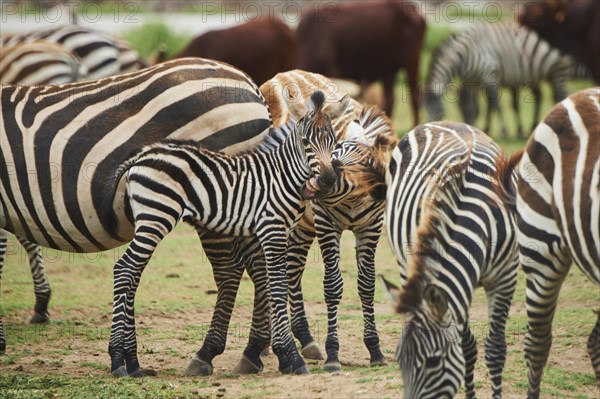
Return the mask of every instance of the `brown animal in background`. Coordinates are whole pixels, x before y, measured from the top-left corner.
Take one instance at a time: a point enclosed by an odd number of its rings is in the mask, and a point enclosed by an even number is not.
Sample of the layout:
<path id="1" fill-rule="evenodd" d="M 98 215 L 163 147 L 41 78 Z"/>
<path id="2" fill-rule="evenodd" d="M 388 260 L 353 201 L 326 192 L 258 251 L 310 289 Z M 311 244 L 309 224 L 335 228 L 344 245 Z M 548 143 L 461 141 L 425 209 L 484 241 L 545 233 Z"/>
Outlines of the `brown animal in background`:
<path id="1" fill-rule="evenodd" d="M 294 33 L 283 21 L 273 18 L 266 18 L 249 22 L 223 30 L 211 31 L 201 35 L 192 40 L 182 51 L 177 54 L 172 58 L 195 57 L 209 58 L 228 63 L 244 71 L 259 85 L 267 81 L 278 73 L 293 69 L 295 65 L 296 39 Z"/>
<path id="2" fill-rule="evenodd" d="M 390 116 L 393 108 L 395 79 L 398 70 L 402 68 L 406 70 L 411 96 L 412 109 L 415 126 L 419 120 L 418 116 L 420 97 L 418 82 L 419 64 L 425 29 L 425 21 L 414 4 L 401 1 L 342 4 L 337 5 L 329 11 L 312 9 L 304 14 L 298 27 L 298 68 L 322 74 L 330 78 L 342 78 L 371 83 L 378 80 L 382 81 L 384 88 L 386 113 Z"/>
<path id="3" fill-rule="evenodd" d="M 555 0 L 544 0 L 534 3 L 527 3 L 518 18 L 520 23 L 536 31 L 553 46 L 568 54 L 572 55 L 582 63 L 587 66 L 596 82 L 600 83 L 600 2 L 596 0 L 577 0 L 573 1 Z"/>

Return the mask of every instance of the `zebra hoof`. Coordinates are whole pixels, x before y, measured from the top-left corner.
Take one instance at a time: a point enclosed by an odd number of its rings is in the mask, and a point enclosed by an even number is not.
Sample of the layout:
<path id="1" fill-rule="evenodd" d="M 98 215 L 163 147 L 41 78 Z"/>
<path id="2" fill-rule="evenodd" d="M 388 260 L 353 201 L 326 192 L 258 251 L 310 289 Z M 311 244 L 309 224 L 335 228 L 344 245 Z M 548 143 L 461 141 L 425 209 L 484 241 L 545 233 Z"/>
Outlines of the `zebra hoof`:
<path id="1" fill-rule="evenodd" d="M 29 322 L 31 324 L 39 324 L 48 323 L 50 320 L 47 314 L 46 315 L 42 315 L 36 312 L 35 312 L 31 318 Z"/>
<path id="2" fill-rule="evenodd" d="M 333 362 L 329 362 L 324 365 L 324 371 L 329 372 L 333 372 L 340 371 L 341 369 L 341 365 L 339 362 L 335 361 Z"/>
<path id="3" fill-rule="evenodd" d="M 183 372 L 183 376 L 207 376 L 212 375 L 213 371 L 213 366 L 210 364 L 200 359 L 196 356 L 194 356 L 185 371 Z"/>
<path id="4" fill-rule="evenodd" d="M 116 378 L 119 378 L 126 377 L 128 374 L 125 366 L 121 366 L 115 370 L 111 372 L 111 375 Z"/>
<path id="5" fill-rule="evenodd" d="M 261 351 L 260 357 L 261 356 L 267 356 L 271 355 L 271 351 L 270 351 L 269 347 L 266 348 Z"/>
<path id="6" fill-rule="evenodd" d="M 294 374 L 297 375 L 310 375 L 310 371 L 308 369 L 306 365 L 304 365 L 299 368 L 295 370 L 294 369 Z"/>
<path id="7" fill-rule="evenodd" d="M 325 359 L 322 353 L 318 344 L 314 341 L 308 344 L 301 350 L 301 354 L 305 359 L 318 360 L 323 360 Z"/>
<path id="8" fill-rule="evenodd" d="M 242 358 L 234 368 L 233 372 L 239 374 L 257 374 L 263 370 L 263 365 L 259 358 L 260 365 L 253 363 L 250 359 L 244 356 Z"/>
<path id="9" fill-rule="evenodd" d="M 138 369 L 130 373 L 128 373 L 128 376 L 134 378 L 139 378 L 144 377 L 144 373 L 138 367 Z"/>
<path id="10" fill-rule="evenodd" d="M 6 351 L 5 345 L 0 344 L 0 355 L 4 355 L 5 353 L 5 349 Z"/>
<path id="11" fill-rule="evenodd" d="M 370 361 L 370 366 L 373 367 L 385 366 L 388 364 L 385 358 L 380 358 L 382 359 L 375 359 Z"/>

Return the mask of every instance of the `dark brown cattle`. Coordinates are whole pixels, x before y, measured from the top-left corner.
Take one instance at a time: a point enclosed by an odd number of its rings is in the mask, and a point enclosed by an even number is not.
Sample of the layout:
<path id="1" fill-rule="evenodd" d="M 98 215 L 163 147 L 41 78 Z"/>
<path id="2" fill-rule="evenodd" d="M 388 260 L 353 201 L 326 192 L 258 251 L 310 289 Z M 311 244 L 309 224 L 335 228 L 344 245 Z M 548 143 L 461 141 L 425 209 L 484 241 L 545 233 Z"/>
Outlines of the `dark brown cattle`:
<path id="1" fill-rule="evenodd" d="M 406 70 L 410 90 L 414 123 L 418 125 L 418 114 L 420 98 L 418 84 L 418 70 L 425 28 L 425 21 L 414 4 L 396 0 L 346 4 L 339 4 L 326 12 L 321 9 L 312 9 L 304 14 L 298 27 L 298 68 L 319 73 L 331 78 L 342 78 L 371 83 L 380 79 L 384 87 L 386 114 L 391 115 L 394 99 L 394 85 L 397 72 L 402 68 Z"/>
<path id="2" fill-rule="evenodd" d="M 536 31 L 553 46 L 574 57 L 582 63 L 587 66 L 596 82 L 600 83 L 600 2 L 596 0 L 572 0 L 567 2 L 558 0 L 545 0 L 536 2 L 527 3 L 519 16 L 520 23 Z"/>
<path id="3" fill-rule="evenodd" d="M 211 31 L 197 37 L 190 42 L 187 47 L 172 58 L 193 57 L 200 57 L 213 59 L 228 63 L 244 71 L 259 85 L 281 72 L 287 71 L 295 68 L 296 39 L 294 33 L 283 21 L 273 18 L 259 20 L 249 22 L 223 30 Z"/>

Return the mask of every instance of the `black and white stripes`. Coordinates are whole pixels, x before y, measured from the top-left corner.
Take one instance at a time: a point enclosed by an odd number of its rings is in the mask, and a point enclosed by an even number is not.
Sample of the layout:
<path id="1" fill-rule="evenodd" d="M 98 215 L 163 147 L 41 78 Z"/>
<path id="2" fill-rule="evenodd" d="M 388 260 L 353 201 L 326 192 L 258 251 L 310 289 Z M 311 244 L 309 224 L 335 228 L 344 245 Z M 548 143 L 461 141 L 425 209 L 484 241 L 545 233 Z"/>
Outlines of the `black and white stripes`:
<path id="1" fill-rule="evenodd" d="M 201 59 L 180 59 L 140 71 L 101 80 L 54 86 L 2 86 L 0 96 L 1 119 L 0 142 L 0 227 L 38 244 L 71 251 L 96 251 L 112 247 L 128 241 L 133 233 L 126 209 L 119 203 L 124 194 L 119 189 L 116 200 L 107 195 L 114 187 L 110 176 L 132 152 L 147 144 L 154 143 L 168 137 L 195 141 L 231 153 L 253 148 L 267 135 L 271 123 L 269 112 L 257 87 L 241 72 L 228 65 Z"/>
<path id="2" fill-rule="evenodd" d="M 489 102 L 484 131 L 489 132 L 491 120 L 491 111 L 501 112 L 498 101 L 500 87 L 507 87 L 517 89 L 521 86 L 532 85 L 536 86 L 543 80 L 551 81 L 555 101 L 560 101 L 567 95 L 566 84 L 572 63 L 572 59 L 551 46 L 534 32 L 515 23 L 496 23 L 492 24 L 480 24 L 451 36 L 438 45 L 432 56 L 426 84 L 425 104 L 430 120 L 442 120 L 444 115 L 442 99 L 446 92 L 446 88 L 454 78 L 461 78 L 463 88 L 459 104 L 467 124 L 473 124 L 479 111 L 475 104 L 477 91 L 480 87 L 485 91 Z M 539 118 L 539 107 L 535 108 L 534 127 Z M 503 135 L 508 134 L 500 113 Z"/>
<path id="3" fill-rule="evenodd" d="M 488 299 L 489 333 L 485 341 L 485 357 L 492 383 L 493 397 L 501 397 L 502 372 L 506 355 L 505 325 L 516 284 L 518 257 L 513 213 L 492 189 L 491 175 L 495 170 L 495 160 L 501 154 L 499 148 L 483 133 L 465 124 L 450 122 L 438 122 L 419 126 L 407 134 L 392 154 L 387 181 L 386 221 L 388 237 L 400 268 L 403 284 L 399 299 L 399 311 L 408 315 L 397 351 L 397 359 L 403 374 L 405 398 L 437 398 L 454 396 L 464 380 L 468 398 L 474 396 L 473 370 L 476 358 L 476 342 L 468 324 L 470 306 L 474 289 L 483 285 Z"/>

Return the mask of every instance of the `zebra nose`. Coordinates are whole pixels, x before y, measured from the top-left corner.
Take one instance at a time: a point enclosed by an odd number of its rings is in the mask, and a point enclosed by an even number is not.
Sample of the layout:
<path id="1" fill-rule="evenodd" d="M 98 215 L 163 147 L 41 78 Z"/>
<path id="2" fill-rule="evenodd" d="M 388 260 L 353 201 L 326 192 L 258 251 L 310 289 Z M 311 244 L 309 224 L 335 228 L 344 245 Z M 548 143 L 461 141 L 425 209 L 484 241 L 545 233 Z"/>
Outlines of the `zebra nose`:
<path id="1" fill-rule="evenodd" d="M 335 171 L 333 165 L 332 166 L 323 170 L 320 177 L 319 178 L 319 185 L 321 189 L 327 190 L 331 189 L 332 186 L 335 182 L 338 176 L 338 175 Z"/>

